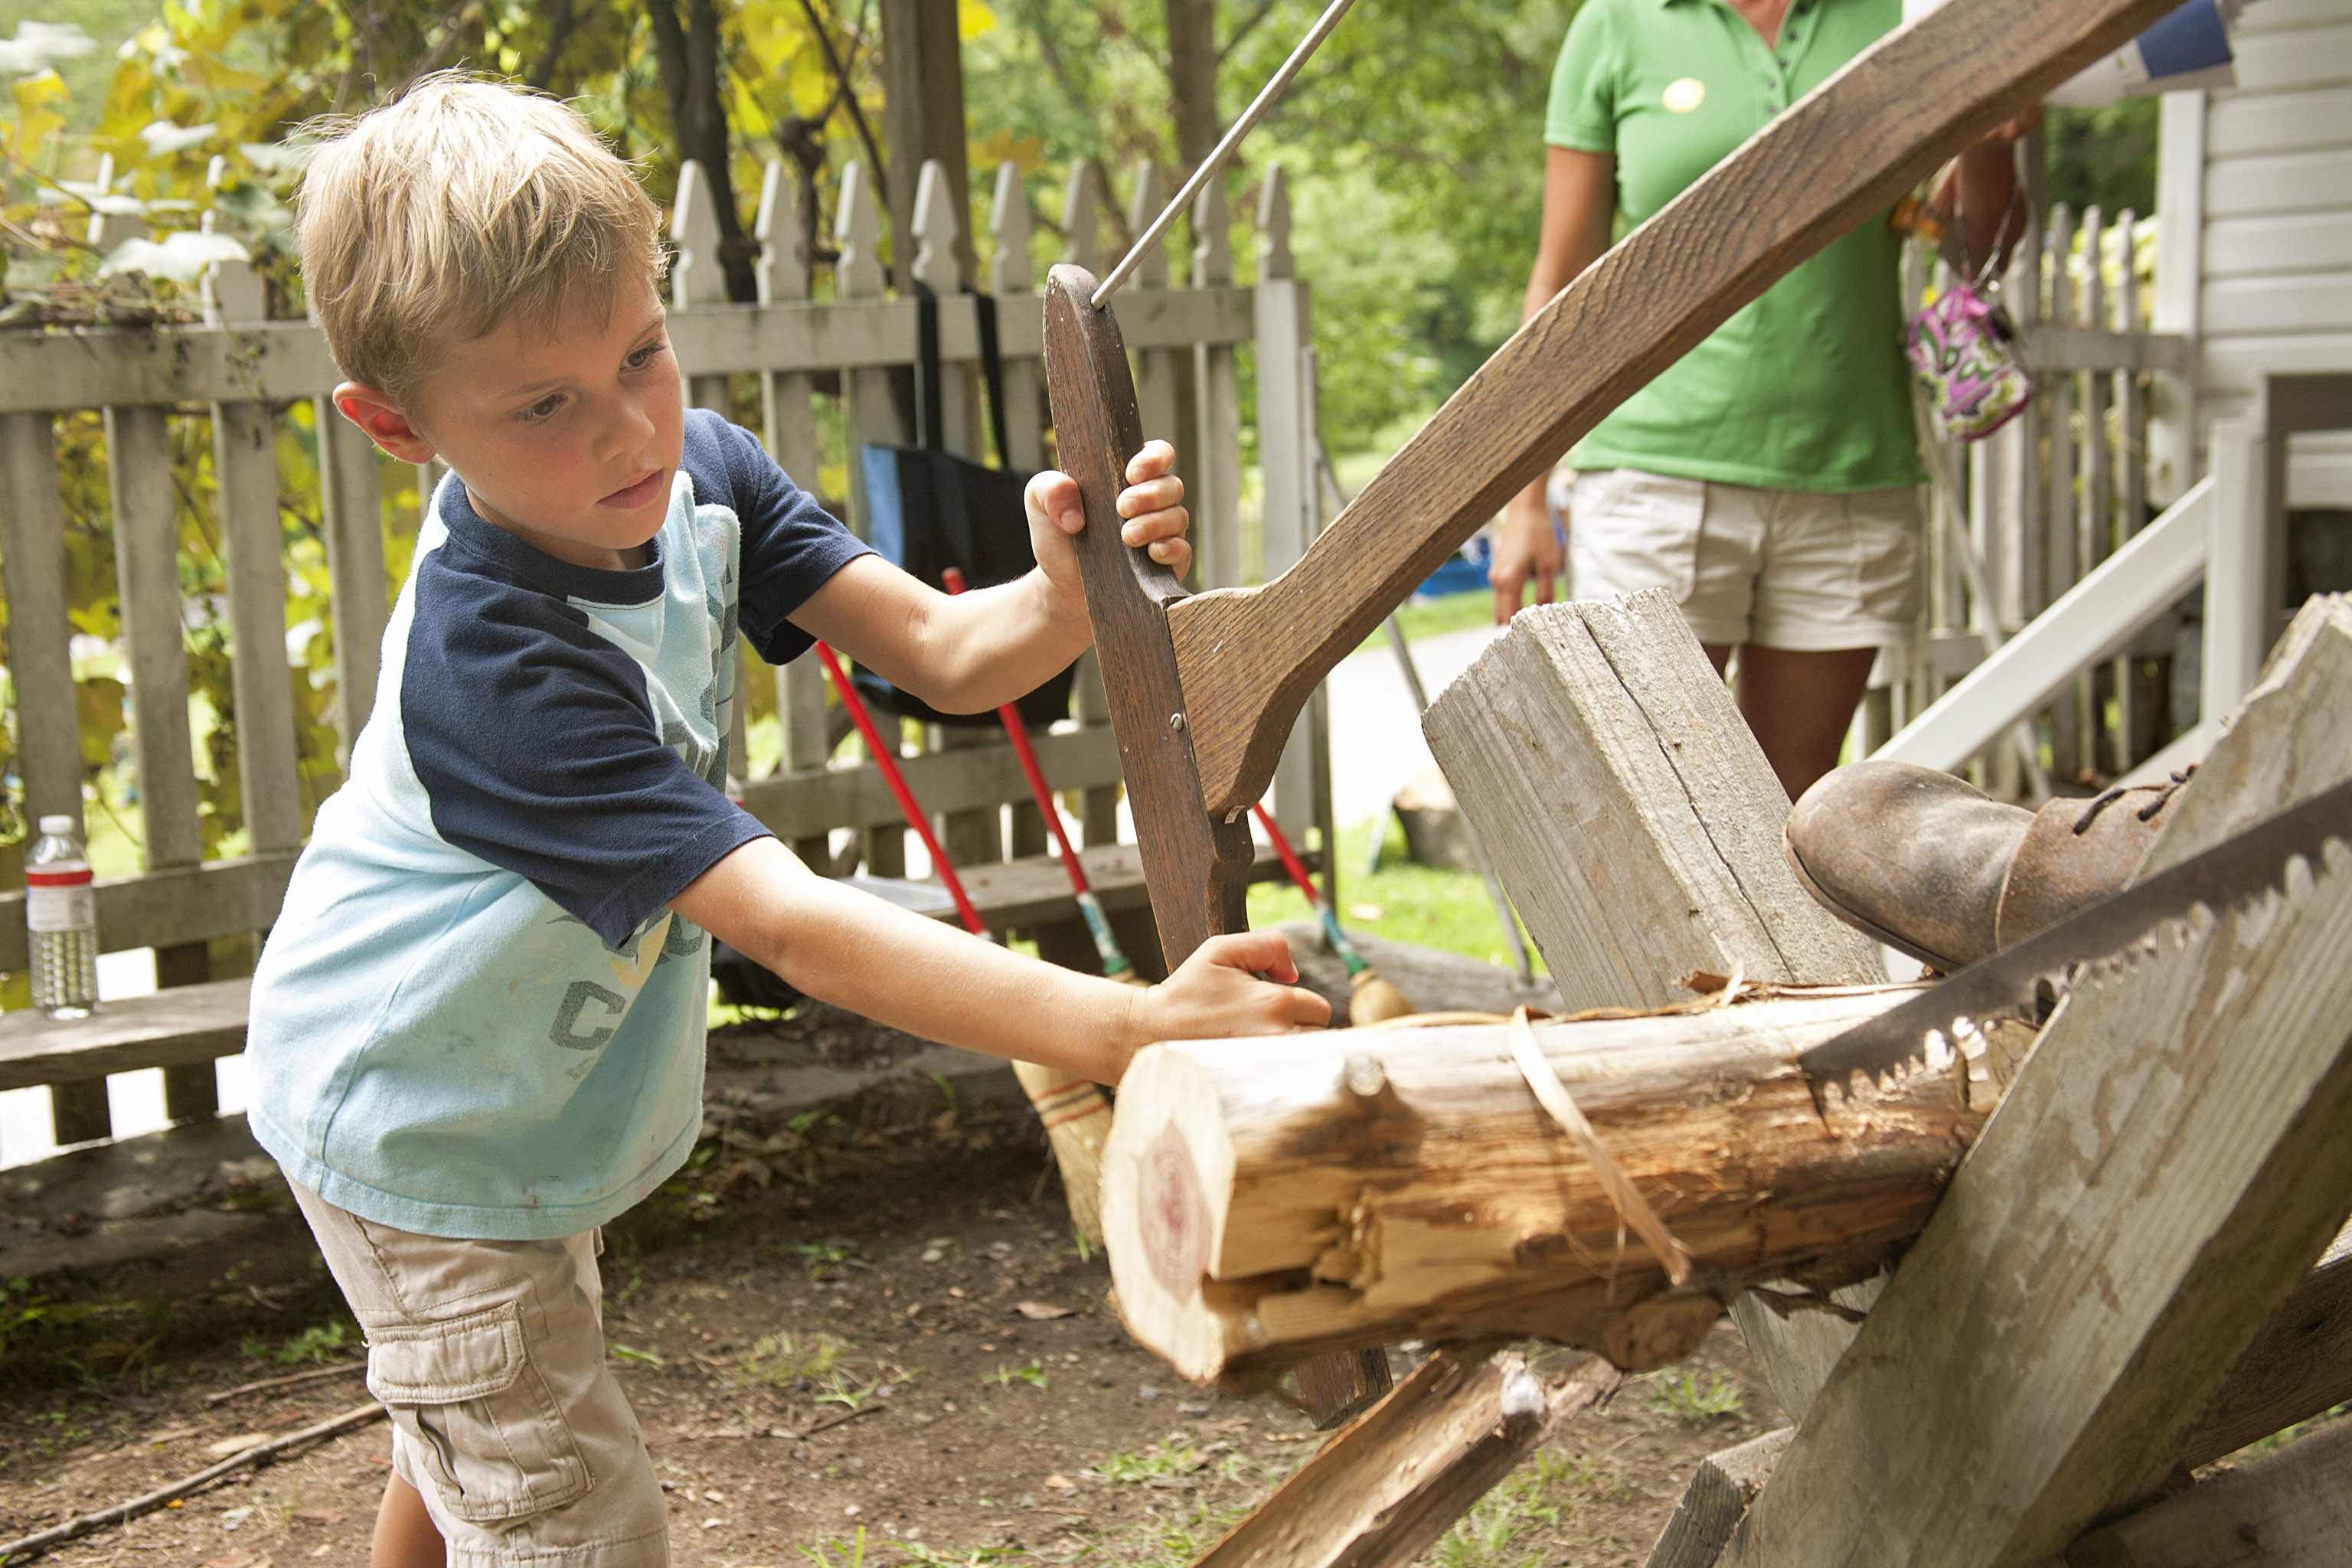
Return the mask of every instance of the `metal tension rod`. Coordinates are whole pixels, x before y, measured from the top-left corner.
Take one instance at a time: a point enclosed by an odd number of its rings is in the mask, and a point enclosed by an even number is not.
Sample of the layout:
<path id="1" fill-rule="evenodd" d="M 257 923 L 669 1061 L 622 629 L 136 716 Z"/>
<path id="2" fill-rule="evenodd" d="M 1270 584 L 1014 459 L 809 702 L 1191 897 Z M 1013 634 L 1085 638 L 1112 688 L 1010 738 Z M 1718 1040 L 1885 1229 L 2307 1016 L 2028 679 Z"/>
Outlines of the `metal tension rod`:
<path id="1" fill-rule="evenodd" d="M 1332 0 L 1313 26 L 1176 195 L 1094 291 L 1089 303 L 1100 310 L 1171 226 L 1179 212 L 1187 208 L 1205 184 L 1221 171 L 1240 142 L 1259 121 L 1353 4 L 1353 0 Z"/>

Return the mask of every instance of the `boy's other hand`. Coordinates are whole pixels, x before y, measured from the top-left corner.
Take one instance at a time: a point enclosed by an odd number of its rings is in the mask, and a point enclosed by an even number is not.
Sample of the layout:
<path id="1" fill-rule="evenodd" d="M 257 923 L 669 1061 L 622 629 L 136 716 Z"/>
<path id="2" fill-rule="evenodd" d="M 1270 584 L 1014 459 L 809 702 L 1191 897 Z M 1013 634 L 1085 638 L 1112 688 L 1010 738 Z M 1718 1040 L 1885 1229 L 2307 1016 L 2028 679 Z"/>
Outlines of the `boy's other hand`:
<path id="1" fill-rule="evenodd" d="M 1211 937 L 1168 978 L 1139 994 L 1133 1015 L 1138 1045 L 1167 1040 L 1275 1034 L 1328 1026 L 1331 1005 L 1323 996 L 1297 986 L 1298 975 L 1285 938 L 1277 931 L 1263 931 Z"/>
<path id="2" fill-rule="evenodd" d="M 1156 439 L 1148 442 L 1126 465 L 1127 486 L 1116 501 L 1125 544 L 1147 549 L 1150 557 L 1181 577 L 1189 568 L 1192 550 L 1184 536 L 1189 525 L 1181 479 L 1171 472 L 1175 455 L 1170 443 Z M 1058 589 L 1076 596 L 1083 592 L 1072 537 L 1083 530 L 1084 517 L 1078 486 L 1068 475 L 1050 469 L 1033 476 L 1024 491 L 1034 556 L 1048 580 Z"/>

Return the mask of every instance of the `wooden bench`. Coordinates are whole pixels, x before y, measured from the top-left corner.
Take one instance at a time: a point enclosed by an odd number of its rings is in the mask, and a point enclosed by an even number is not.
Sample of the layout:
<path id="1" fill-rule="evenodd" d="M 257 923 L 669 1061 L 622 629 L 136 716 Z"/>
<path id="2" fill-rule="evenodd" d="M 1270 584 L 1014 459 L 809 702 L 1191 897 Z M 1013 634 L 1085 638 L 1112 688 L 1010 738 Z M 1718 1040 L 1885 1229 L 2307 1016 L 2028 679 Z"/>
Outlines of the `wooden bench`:
<path id="1" fill-rule="evenodd" d="M 250 982 L 236 979 L 175 987 L 106 1004 L 94 1016 L 78 1020 L 50 1020 L 27 1010 L 0 1015 L 0 1090 L 89 1083 L 119 1072 L 201 1066 L 244 1050 Z M 1058 858 L 1033 857 L 962 871 L 967 892 L 992 930 L 1025 931 L 1036 940 L 1042 955 L 1074 968 L 1092 968 L 1097 959 Z M 1106 845 L 1080 851 L 1087 877 L 1140 973 L 1162 976 L 1140 859 L 1132 845 Z M 1285 875 L 1273 850 L 1261 848 L 1251 880 L 1274 880 Z M 922 911 L 952 922 L 952 908 Z"/>

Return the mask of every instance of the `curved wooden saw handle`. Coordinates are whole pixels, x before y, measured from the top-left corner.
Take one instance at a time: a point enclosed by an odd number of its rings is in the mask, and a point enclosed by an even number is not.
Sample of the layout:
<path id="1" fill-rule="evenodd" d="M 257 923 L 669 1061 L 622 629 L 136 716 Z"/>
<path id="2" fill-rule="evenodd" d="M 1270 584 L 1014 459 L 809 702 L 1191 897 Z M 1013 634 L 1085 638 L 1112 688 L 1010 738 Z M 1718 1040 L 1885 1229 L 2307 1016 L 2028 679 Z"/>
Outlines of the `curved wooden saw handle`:
<path id="1" fill-rule="evenodd" d="M 1244 897 L 1254 852 L 1246 823 L 1238 813 L 1221 822 L 1205 814 L 1183 692 L 1168 624 L 1168 608 L 1187 596 L 1176 575 L 1120 539 L 1116 504 L 1129 459 L 1144 445 L 1134 385 L 1118 327 L 1110 310 L 1089 304 L 1097 281 L 1086 268 L 1065 264 L 1051 268 L 1045 294 L 1044 350 L 1059 466 L 1079 484 L 1087 525 L 1075 542 L 1131 811 L 1166 963 L 1172 970 L 1210 935 L 1247 929 Z"/>

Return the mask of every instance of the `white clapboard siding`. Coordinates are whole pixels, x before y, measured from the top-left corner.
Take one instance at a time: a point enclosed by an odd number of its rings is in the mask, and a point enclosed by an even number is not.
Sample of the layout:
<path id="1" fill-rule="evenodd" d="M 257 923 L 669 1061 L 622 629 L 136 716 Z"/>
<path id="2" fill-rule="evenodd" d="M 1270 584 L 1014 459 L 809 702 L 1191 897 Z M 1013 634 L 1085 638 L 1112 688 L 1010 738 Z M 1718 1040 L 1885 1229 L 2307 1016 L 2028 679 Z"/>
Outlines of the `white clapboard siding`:
<path id="1" fill-rule="evenodd" d="M 2352 0 L 2263 0 L 2248 7 L 2235 38 L 2238 86 L 2168 100 L 2158 185 L 2199 215 L 2195 226 L 2168 226 L 2162 239 L 2159 273 L 2166 296 L 2192 310 L 2198 339 L 2198 424 L 2244 414 L 2254 378 L 2263 374 L 2352 369 Z M 2305 437 L 2294 443 L 2289 460 L 2289 506 L 2352 506 L 2352 447 L 2335 437 Z"/>
<path id="2" fill-rule="evenodd" d="M 2208 279 L 2323 270 L 2352 255 L 2352 206 L 2334 210 L 2267 217 L 2237 219 L 2208 228 L 2204 241 L 2204 276 Z"/>
<path id="3" fill-rule="evenodd" d="M 2316 89 L 2217 98 L 2208 120 L 2208 156 L 2238 157 L 2352 145 L 2352 84 L 2340 83 Z"/>

